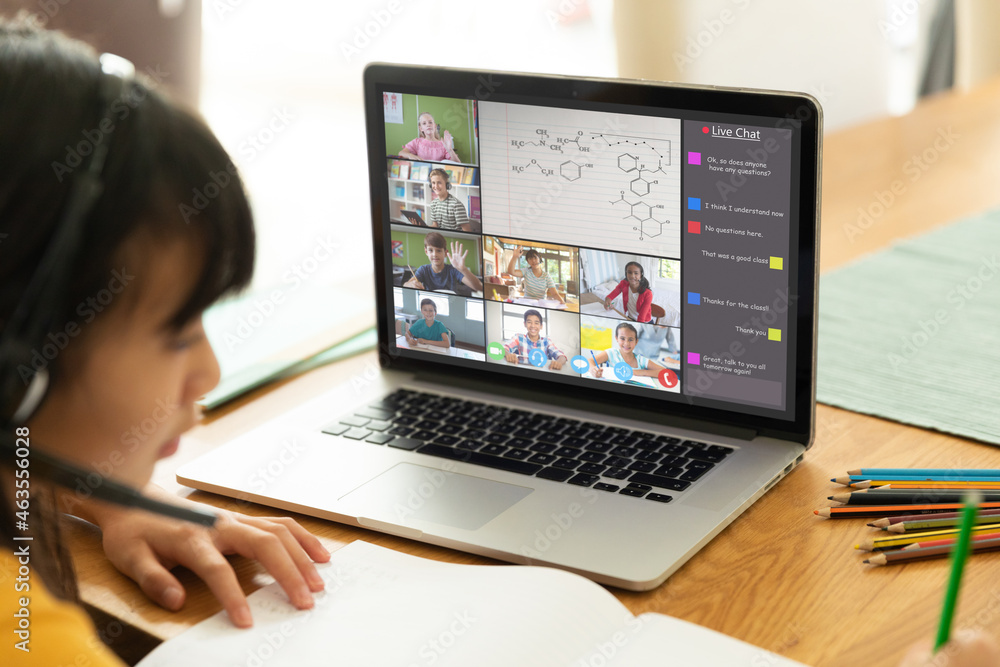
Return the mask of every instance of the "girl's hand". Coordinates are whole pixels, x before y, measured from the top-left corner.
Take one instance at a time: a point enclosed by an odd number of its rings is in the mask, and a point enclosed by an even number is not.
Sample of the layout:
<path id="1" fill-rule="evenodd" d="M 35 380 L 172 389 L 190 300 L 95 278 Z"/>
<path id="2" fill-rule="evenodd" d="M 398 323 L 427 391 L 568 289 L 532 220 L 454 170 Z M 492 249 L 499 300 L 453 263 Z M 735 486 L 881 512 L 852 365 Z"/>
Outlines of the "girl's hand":
<path id="1" fill-rule="evenodd" d="M 603 375 L 603 367 L 593 367 L 592 366 L 591 373 L 594 377 L 601 378 Z"/>
<path id="2" fill-rule="evenodd" d="M 612 306 L 610 299 L 606 298 L 604 300 L 604 306 L 606 310 L 610 310 Z"/>
<path id="3" fill-rule="evenodd" d="M 187 593 L 170 570 L 177 566 L 184 566 L 202 578 L 222 605 L 236 627 L 249 627 L 253 622 L 246 599 L 233 568 L 224 556 L 239 554 L 259 561 L 280 584 L 296 608 L 307 609 L 313 606 L 313 593 L 324 589 L 324 583 L 313 563 L 329 561 L 330 555 L 317 538 L 289 517 L 255 517 L 213 508 L 218 515 L 215 527 L 211 529 L 186 522 L 141 511 L 102 504 L 91 508 L 91 515 L 103 532 L 103 544 L 107 557 L 117 569 L 136 582 L 147 596 L 169 610 L 179 610 L 183 605 Z M 171 495 L 151 485 L 144 490 L 147 495 L 178 505 L 204 506 Z"/>
<path id="4" fill-rule="evenodd" d="M 517 364 L 518 358 L 516 354 L 511 352 L 509 352 L 505 355 L 505 359 L 508 363 Z"/>

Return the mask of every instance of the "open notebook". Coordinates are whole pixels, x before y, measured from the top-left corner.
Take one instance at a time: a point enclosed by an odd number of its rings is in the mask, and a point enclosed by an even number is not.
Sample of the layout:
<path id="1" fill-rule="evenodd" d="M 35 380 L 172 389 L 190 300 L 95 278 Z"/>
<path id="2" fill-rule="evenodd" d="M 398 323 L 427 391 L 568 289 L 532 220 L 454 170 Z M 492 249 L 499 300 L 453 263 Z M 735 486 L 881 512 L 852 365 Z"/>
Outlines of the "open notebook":
<path id="1" fill-rule="evenodd" d="M 479 666 L 638 665 L 669 664 L 689 667 L 762 665 L 790 667 L 798 663 L 708 629 L 661 614 L 648 613 L 635 617 L 605 589 L 579 576 L 552 568 L 457 565 L 422 559 L 357 540 L 334 553 L 329 564 L 320 567 L 327 586 L 311 611 L 296 611 L 276 582 L 248 596 L 256 625 L 248 631 L 235 628 L 222 611 L 157 648 L 138 664 L 142 667 L 246 664 L 271 667 L 321 665 L 475 665 Z"/>

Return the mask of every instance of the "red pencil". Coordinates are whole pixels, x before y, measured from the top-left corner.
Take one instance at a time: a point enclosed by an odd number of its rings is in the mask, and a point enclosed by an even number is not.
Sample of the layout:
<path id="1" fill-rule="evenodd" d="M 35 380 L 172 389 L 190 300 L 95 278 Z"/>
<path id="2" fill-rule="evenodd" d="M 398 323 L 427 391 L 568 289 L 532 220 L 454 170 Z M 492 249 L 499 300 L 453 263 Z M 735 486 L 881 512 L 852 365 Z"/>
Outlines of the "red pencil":
<path id="1" fill-rule="evenodd" d="M 937 504 L 905 505 L 861 505 L 824 508 L 813 512 L 818 516 L 830 518 L 852 518 L 879 517 L 921 514 L 926 515 L 959 510 L 963 507 L 963 503 L 941 503 Z M 979 505 L 981 509 L 993 509 L 1000 508 L 1000 502 L 986 502 Z"/>
<path id="2" fill-rule="evenodd" d="M 888 517 L 868 524 L 867 525 L 874 527 L 886 527 L 900 522 L 926 520 L 928 518 L 925 513 L 918 515 L 909 515 Z M 935 514 L 932 518 L 949 519 L 956 519 L 961 518 L 961 512 L 944 512 Z M 985 509 L 978 512 L 978 516 L 1000 516 L 1000 509 Z"/>
<path id="3" fill-rule="evenodd" d="M 954 544 L 958 536 L 950 538 L 945 538 L 912 543 L 901 548 L 908 549 L 923 548 L 941 546 L 948 546 Z M 1000 540 L 1000 532 L 994 532 L 978 535 L 974 535 L 970 538 L 974 541 L 972 542 L 986 540 Z"/>

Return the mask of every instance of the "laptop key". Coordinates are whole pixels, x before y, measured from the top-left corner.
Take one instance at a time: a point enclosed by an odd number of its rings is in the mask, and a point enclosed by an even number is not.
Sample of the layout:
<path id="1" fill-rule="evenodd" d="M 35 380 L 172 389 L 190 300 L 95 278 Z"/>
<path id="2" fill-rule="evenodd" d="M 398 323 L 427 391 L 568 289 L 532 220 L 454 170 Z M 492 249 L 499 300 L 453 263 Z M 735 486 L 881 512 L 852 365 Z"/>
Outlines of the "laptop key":
<path id="1" fill-rule="evenodd" d="M 627 487 L 620 490 L 619 494 L 635 497 L 640 497 L 644 496 L 647 492 L 646 491 L 630 487 Z"/>
<path id="2" fill-rule="evenodd" d="M 394 439 L 395 436 L 389 434 L 383 433 L 374 433 L 366 438 L 365 437 L 365 441 L 371 443 L 375 444 L 382 445 Z"/>
<path id="3" fill-rule="evenodd" d="M 628 478 L 632 474 L 632 472 L 622 468 L 612 468 L 603 473 L 604 477 L 621 480 Z"/>
<path id="4" fill-rule="evenodd" d="M 486 434 L 483 438 L 484 442 L 492 444 L 502 444 L 506 442 L 510 439 L 510 436 L 499 433 L 491 433 Z"/>
<path id="5" fill-rule="evenodd" d="M 437 444 L 448 446 L 453 446 L 457 444 L 460 440 L 458 437 L 450 435 L 438 435 L 432 439 Z"/>
<path id="6" fill-rule="evenodd" d="M 602 482 L 597 482 L 599 483 L 594 484 L 593 488 L 599 490 L 610 492 L 617 492 L 620 488 L 619 486 Z"/>
<path id="7" fill-rule="evenodd" d="M 563 436 L 549 432 L 540 435 L 537 439 L 540 442 L 548 443 L 553 444 L 559 444 L 563 440 Z"/>
<path id="8" fill-rule="evenodd" d="M 686 471 L 683 468 L 676 466 L 663 465 L 654 471 L 655 474 L 672 478 L 679 478 L 681 474 Z"/>
<path id="9" fill-rule="evenodd" d="M 340 419 L 340 423 L 348 425 L 354 427 L 362 427 L 369 423 L 372 419 L 355 415 L 351 415 Z"/>
<path id="10" fill-rule="evenodd" d="M 708 470 L 712 468 L 715 464 L 711 462 L 702 461 L 698 460 L 688 460 L 686 467 L 687 470 Z"/>
<path id="11" fill-rule="evenodd" d="M 540 478 L 563 482 L 572 477 L 574 473 L 570 470 L 562 469 L 554 467 L 547 467 L 539 471 L 535 476 Z"/>
<path id="12" fill-rule="evenodd" d="M 631 459 L 617 456 L 609 456 L 604 462 L 605 465 L 616 468 L 622 468 L 626 467 L 631 463 Z"/>
<path id="13" fill-rule="evenodd" d="M 519 437 L 515 437 L 511 439 L 505 444 L 511 447 L 523 449 L 527 448 L 531 445 L 533 441 L 529 439 Z"/>
<path id="14" fill-rule="evenodd" d="M 636 459 L 641 461 L 656 462 L 660 460 L 663 455 L 661 453 L 653 451 L 648 451 L 644 450 L 639 452 L 635 457 Z"/>
<path id="15" fill-rule="evenodd" d="M 635 472 L 629 477 L 629 481 L 644 484 L 676 491 L 682 491 L 690 486 L 690 482 L 679 480 L 649 473 L 639 472 Z"/>
<path id="16" fill-rule="evenodd" d="M 586 451 L 578 454 L 577 457 L 581 460 L 591 463 L 601 463 L 606 457 L 607 455 L 596 452 L 592 452 Z"/>
<path id="17" fill-rule="evenodd" d="M 593 463 L 585 463 L 576 470 L 582 473 L 600 475 L 606 470 L 606 466 Z"/>
<path id="18" fill-rule="evenodd" d="M 364 426 L 371 430 L 381 432 L 386 430 L 392 426 L 392 423 L 388 421 L 377 420 L 373 420 Z"/>
<path id="19" fill-rule="evenodd" d="M 414 450 L 424 444 L 423 441 L 401 436 L 397 436 L 392 440 L 388 442 L 388 446 L 408 450 Z"/>
<path id="20" fill-rule="evenodd" d="M 644 450 L 651 451 L 655 451 L 659 449 L 661 445 L 654 439 L 641 439 L 636 442 L 634 446 L 639 449 Z"/>
<path id="21" fill-rule="evenodd" d="M 656 493 L 648 493 L 645 497 L 646 499 L 655 501 L 663 503 L 667 503 L 672 500 L 672 496 Z"/>
<path id="22" fill-rule="evenodd" d="M 627 468 L 634 471 L 646 472 L 650 472 L 656 469 L 657 465 L 654 463 L 646 461 L 633 461 Z"/>
<path id="23" fill-rule="evenodd" d="M 388 420 L 395 414 L 395 410 L 392 409 L 370 406 L 360 410 L 355 413 L 358 416 L 376 420 Z"/>
<path id="24" fill-rule="evenodd" d="M 505 457 L 492 456 L 481 452 L 463 451 L 432 444 L 428 444 L 416 450 L 421 453 L 457 461 L 461 461 L 521 474 L 532 475 L 541 470 L 543 466 L 525 461 L 520 461 Z"/>
<path id="25" fill-rule="evenodd" d="M 565 437 L 561 444 L 568 447 L 581 448 L 586 446 L 590 441 L 583 437 L 568 436 L 570 437 Z"/>
<path id="26" fill-rule="evenodd" d="M 464 430 L 463 426 L 452 424 L 443 424 L 438 426 L 437 432 L 446 435 L 455 435 L 459 433 Z"/>
<path id="27" fill-rule="evenodd" d="M 609 444 L 604 442 L 591 442 L 590 444 L 586 445 L 585 450 L 603 453 L 607 452 L 613 447 Z"/>
<path id="28" fill-rule="evenodd" d="M 504 454 L 505 457 L 514 459 L 519 460 L 524 460 L 528 458 L 532 455 L 532 452 L 524 449 L 513 448 Z"/>
<path id="29" fill-rule="evenodd" d="M 568 480 L 569 484 L 588 487 L 599 481 L 599 476 L 580 473 Z"/>
<path id="30" fill-rule="evenodd" d="M 554 451 L 557 447 L 553 444 L 537 442 L 528 447 L 533 451 L 543 453 L 550 453 Z"/>
<path id="31" fill-rule="evenodd" d="M 407 436 L 412 433 L 415 429 L 409 426 L 395 426 L 387 432 L 394 435 Z"/>
<path id="32" fill-rule="evenodd" d="M 480 440 L 467 439 L 463 439 L 455 446 L 458 448 L 464 450 L 473 451 L 479 449 L 483 444 Z"/>
<path id="33" fill-rule="evenodd" d="M 680 475 L 679 479 L 683 481 L 693 482 L 699 479 L 708 472 L 708 470 L 700 469 L 696 469 L 694 470 L 690 470 L 685 472 Z"/>
<path id="34" fill-rule="evenodd" d="M 687 456 L 693 459 L 714 463 L 721 462 L 725 457 L 725 455 L 718 453 L 714 453 L 703 450 L 692 448 Z"/>
<path id="35" fill-rule="evenodd" d="M 421 420 L 417 417 L 404 415 L 402 416 L 397 416 L 392 419 L 393 423 L 399 425 L 404 425 L 408 426 L 416 423 Z"/>
<path id="36" fill-rule="evenodd" d="M 487 454 L 498 456 L 502 455 L 508 448 L 506 446 L 498 444 L 489 444 L 481 449 L 480 451 Z"/>
<path id="37" fill-rule="evenodd" d="M 577 468 L 581 463 L 573 458 L 563 457 L 558 459 L 551 465 L 554 467 L 565 470 L 573 470 Z"/>
<path id="38" fill-rule="evenodd" d="M 436 438 L 438 434 L 433 431 L 429 430 L 417 430 L 412 433 L 408 434 L 410 437 L 421 440 L 431 440 Z"/>
<path id="39" fill-rule="evenodd" d="M 528 461 L 541 464 L 548 465 L 554 462 L 556 458 L 549 454 L 537 453 L 532 456 Z"/>
<path id="40" fill-rule="evenodd" d="M 367 437 L 372 434 L 372 431 L 363 428 L 355 427 L 350 429 L 342 434 L 343 437 L 352 439 L 357 440 L 361 440 Z"/>
<path id="41" fill-rule="evenodd" d="M 638 442 L 638 439 L 630 435 L 618 435 L 611 440 L 611 444 L 618 446 L 630 447 L 631 446 Z"/>
<path id="42" fill-rule="evenodd" d="M 350 429 L 351 427 L 347 425 L 342 424 L 338 423 L 331 424 L 323 428 L 322 432 L 326 434 L 335 435 L 333 436 L 341 435 Z"/>

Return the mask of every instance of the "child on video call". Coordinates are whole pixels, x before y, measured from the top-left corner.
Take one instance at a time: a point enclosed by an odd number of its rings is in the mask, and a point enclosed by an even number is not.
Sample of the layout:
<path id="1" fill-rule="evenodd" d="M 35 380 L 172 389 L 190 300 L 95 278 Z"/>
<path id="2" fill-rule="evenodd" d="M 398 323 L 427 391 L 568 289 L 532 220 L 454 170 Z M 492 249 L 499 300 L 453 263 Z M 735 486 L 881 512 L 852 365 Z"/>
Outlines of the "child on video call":
<path id="1" fill-rule="evenodd" d="M 450 194 L 451 185 L 449 181 L 448 173 L 444 169 L 436 168 L 430 171 L 429 180 L 431 189 L 436 197 L 429 205 L 429 226 L 450 230 L 467 230 L 471 224 L 464 206 L 454 195 Z"/>
<path id="2" fill-rule="evenodd" d="M 627 263 L 625 267 L 625 277 L 604 300 L 605 308 L 610 310 L 612 306 L 612 300 L 620 294 L 622 298 L 622 310 L 630 319 L 643 323 L 651 322 L 652 318 L 651 309 L 653 294 L 648 281 L 644 276 L 643 267 L 637 262 L 632 261 Z"/>
<path id="3" fill-rule="evenodd" d="M 415 160 L 436 161 L 449 160 L 455 162 L 462 162 L 454 148 L 454 138 L 450 132 L 445 129 L 443 137 L 439 134 L 439 129 L 431 113 L 424 112 L 418 118 L 418 136 L 400 149 L 400 156 Z"/>
<path id="4" fill-rule="evenodd" d="M 603 377 L 603 365 L 606 361 L 612 368 L 620 362 L 624 362 L 632 368 L 634 376 L 644 376 L 655 377 L 663 370 L 662 366 L 643 356 L 634 352 L 639 337 L 636 329 L 633 325 L 623 321 L 615 328 L 615 342 L 619 348 L 614 347 L 592 354 L 590 373 L 595 377 Z"/>
<path id="5" fill-rule="evenodd" d="M 468 253 L 458 241 L 453 242 L 449 254 L 444 236 L 436 232 L 426 234 L 424 241 L 424 251 L 430 263 L 419 267 L 403 286 L 420 289 L 455 291 L 457 284 L 462 283 L 474 291 L 482 291 L 483 287 L 481 280 L 464 264 Z M 445 263 L 446 259 L 450 260 L 450 265 Z"/>
<path id="6" fill-rule="evenodd" d="M 538 252 L 532 248 L 524 252 L 523 246 L 519 246 L 513 251 L 506 272 L 514 276 L 525 278 L 525 298 L 534 299 L 543 299 L 547 296 L 562 303 L 566 302 L 559 294 L 551 277 L 541 266 L 541 258 Z M 515 268 L 517 260 L 523 255 L 529 266 L 529 270 L 525 271 Z"/>
<path id="7" fill-rule="evenodd" d="M 540 349 L 550 361 L 548 368 L 555 371 L 559 371 L 568 358 L 549 338 L 540 336 L 542 321 L 541 315 L 538 310 L 530 309 L 524 313 L 524 324 L 527 332 L 514 334 L 504 346 L 506 350 L 505 360 L 509 363 L 530 363 L 528 359 L 532 350 Z"/>
<path id="8" fill-rule="evenodd" d="M 450 347 L 450 342 L 447 327 L 435 319 L 437 311 L 435 303 L 432 299 L 426 298 L 421 301 L 420 311 L 424 318 L 413 323 L 406 332 L 406 339 L 409 344 L 424 344 L 439 347 Z"/>

